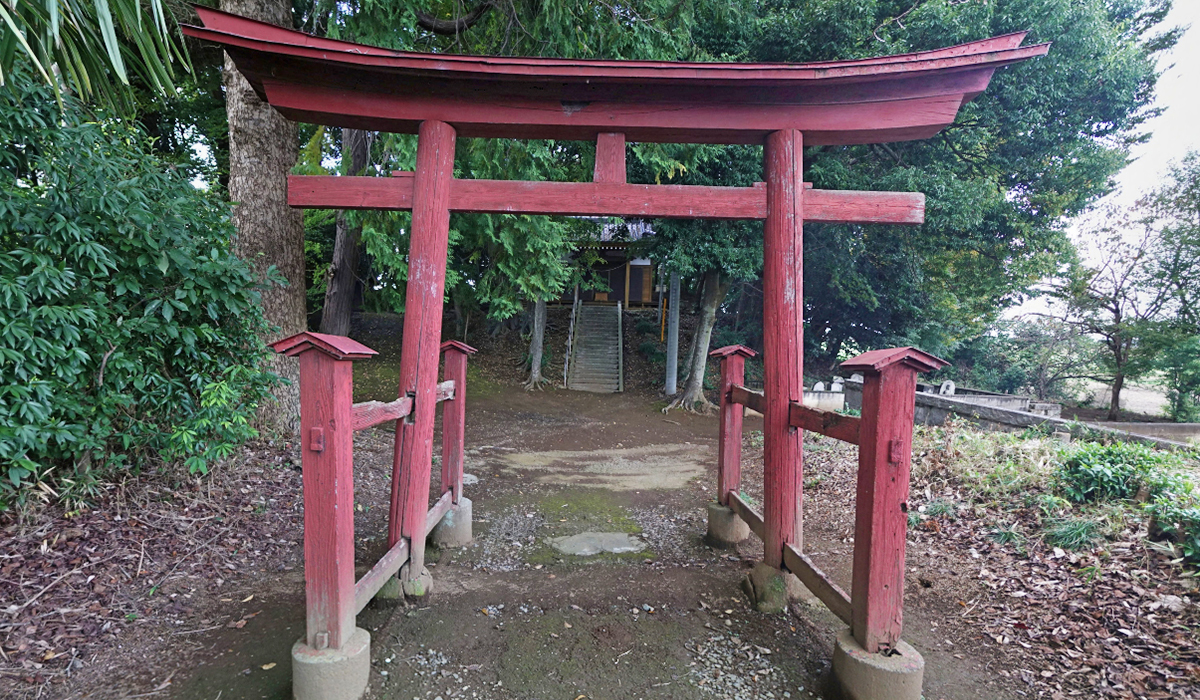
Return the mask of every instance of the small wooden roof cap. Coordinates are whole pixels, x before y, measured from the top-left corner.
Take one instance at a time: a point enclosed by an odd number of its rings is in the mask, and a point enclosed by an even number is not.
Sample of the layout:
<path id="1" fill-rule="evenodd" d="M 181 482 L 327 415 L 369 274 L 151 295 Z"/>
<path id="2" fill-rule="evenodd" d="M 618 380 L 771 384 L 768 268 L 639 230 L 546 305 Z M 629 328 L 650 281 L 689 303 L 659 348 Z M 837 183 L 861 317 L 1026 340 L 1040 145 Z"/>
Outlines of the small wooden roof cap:
<path id="1" fill-rule="evenodd" d="M 742 355 L 747 358 L 753 358 L 757 353 L 751 349 L 743 345 L 739 345 L 735 344 L 716 349 L 708 354 L 713 357 L 719 357 L 723 358 L 731 355 L 738 354 Z"/>
<path id="2" fill-rule="evenodd" d="M 475 354 L 478 350 L 460 341 L 454 340 L 448 340 L 441 343 L 440 350 L 443 352 L 453 349 L 467 355 Z"/>
<path id="3" fill-rule="evenodd" d="M 270 347 L 279 353 L 289 356 L 296 356 L 311 350 L 318 350 L 338 360 L 349 360 L 366 359 L 379 353 L 362 344 L 345 336 L 318 333 L 306 331 L 272 343 Z"/>
<path id="4" fill-rule="evenodd" d="M 867 352 L 844 362 L 839 366 L 844 370 L 856 371 L 878 372 L 887 367 L 898 363 L 902 363 L 919 372 L 927 372 L 936 370 L 949 365 L 949 362 L 913 347 L 900 347 L 875 350 Z"/>

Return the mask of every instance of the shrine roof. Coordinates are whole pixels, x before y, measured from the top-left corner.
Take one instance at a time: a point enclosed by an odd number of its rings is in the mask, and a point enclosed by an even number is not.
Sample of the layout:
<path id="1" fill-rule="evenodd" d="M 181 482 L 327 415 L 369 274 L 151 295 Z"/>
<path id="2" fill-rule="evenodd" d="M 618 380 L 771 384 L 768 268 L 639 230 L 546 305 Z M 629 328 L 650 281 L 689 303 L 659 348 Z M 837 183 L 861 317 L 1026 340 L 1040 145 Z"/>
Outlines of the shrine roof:
<path id="1" fill-rule="evenodd" d="M 440 119 L 455 126 L 460 136 L 590 139 L 602 131 L 622 132 L 631 141 L 734 143 L 760 143 L 767 132 L 785 128 L 801 129 L 808 144 L 849 144 L 926 138 L 952 122 L 961 104 L 984 91 L 995 69 L 1047 53 L 1048 43 L 1021 47 L 1025 33 L 1016 33 L 925 52 L 853 60 L 795 64 L 700 63 L 453 55 L 401 52 L 319 37 L 203 7 L 195 8 L 205 27 L 184 26 L 184 34 L 221 44 L 257 92 L 288 118 L 315 123 L 397 132 L 413 132 L 423 119 Z"/>

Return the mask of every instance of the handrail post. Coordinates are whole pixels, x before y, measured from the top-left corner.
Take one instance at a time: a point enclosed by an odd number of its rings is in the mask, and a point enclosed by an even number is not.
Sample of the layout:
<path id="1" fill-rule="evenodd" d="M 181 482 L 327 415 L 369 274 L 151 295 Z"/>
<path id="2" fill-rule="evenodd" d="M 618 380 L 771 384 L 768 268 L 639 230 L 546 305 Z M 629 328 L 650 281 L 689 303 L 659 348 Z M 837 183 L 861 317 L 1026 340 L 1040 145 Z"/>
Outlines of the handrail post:
<path id="1" fill-rule="evenodd" d="M 744 365 L 746 359 L 755 356 L 755 351 L 740 345 L 733 345 L 720 348 L 709 353 L 711 357 L 719 357 L 721 361 L 720 406 L 717 488 L 716 502 L 708 504 L 708 522 L 707 539 L 709 543 L 717 546 L 730 547 L 750 536 L 750 528 L 737 512 L 730 508 L 729 493 L 738 491 L 740 482 L 742 429 L 745 406 L 732 400 L 731 392 L 733 387 L 744 383 Z"/>
<path id="2" fill-rule="evenodd" d="M 443 370 L 445 378 L 454 381 L 453 397 L 443 401 L 442 424 L 442 455 L 441 490 L 443 498 L 450 496 L 449 507 L 439 519 L 436 515 L 429 515 L 429 541 L 439 547 L 456 547 L 468 545 L 473 540 L 472 523 L 472 502 L 462 494 L 465 440 L 466 382 L 468 357 L 477 350 L 458 341 L 447 341 L 441 345 L 444 361 Z"/>
<path id="3" fill-rule="evenodd" d="M 328 697 L 330 682 L 344 690 L 338 697 L 358 697 L 367 685 L 369 669 L 369 633 L 356 627 L 354 552 L 353 432 L 352 419 L 353 388 L 352 361 L 372 356 L 376 352 L 346 337 L 303 332 L 271 345 L 277 352 L 299 358 L 301 413 L 300 432 L 304 509 L 304 549 L 306 596 L 306 635 L 293 649 L 293 683 L 298 698 Z M 355 693 L 345 694 L 345 688 L 355 689 Z"/>
<path id="4" fill-rule="evenodd" d="M 870 654 L 894 649 L 901 637 L 908 502 L 917 372 L 934 370 L 946 365 L 945 361 L 912 348 L 896 348 L 869 352 L 842 363 L 842 370 L 863 372 L 864 379 L 855 516 L 855 532 L 851 597 L 852 605 L 851 633 L 860 647 Z"/>
<path id="5" fill-rule="evenodd" d="M 468 357 L 476 352 L 476 349 L 458 341 L 451 341 L 442 342 L 441 349 L 443 356 L 443 378 L 454 381 L 454 397 L 443 402 L 442 419 L 442 453 L 441 492 L 453 491 L 453 503 L 458 504 L 462 495 L 462 487 L 465 441 L 466 380 Z"/>
<path id="6" fill-rule="evenodd" d="M 720 392 L 720 427 L 718 455 L 717 503 L 728 506 L 728 493 L 739 489 L 740 482 L 742 430 L 745 407 L 731 400 L 731 391 L 734 385 L 743 385 L 745 360 L 756 355 L 752 349 L 739 345 L 732 345 L 713 350 L 709 356 L 720 358 L 721 377 Z"/>

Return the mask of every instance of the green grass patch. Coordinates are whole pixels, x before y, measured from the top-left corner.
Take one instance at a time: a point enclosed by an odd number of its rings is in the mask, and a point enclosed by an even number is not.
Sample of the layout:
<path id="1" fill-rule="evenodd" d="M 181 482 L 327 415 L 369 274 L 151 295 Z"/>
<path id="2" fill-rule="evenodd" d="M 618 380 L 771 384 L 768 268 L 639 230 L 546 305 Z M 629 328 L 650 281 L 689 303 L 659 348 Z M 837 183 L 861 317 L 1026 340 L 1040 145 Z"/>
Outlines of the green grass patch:
<path id="1" fill-rule="evenodd" d="M 1104 539 L 1108 531 L 1107 525 L 1101 518 L 1084 516 L 1065 516 L 1063 517 L 1047 519 L 1044 523 L 1043 538 L 1047 545 L 1068 550 L 1079 550 L 1088 549 Z"/>

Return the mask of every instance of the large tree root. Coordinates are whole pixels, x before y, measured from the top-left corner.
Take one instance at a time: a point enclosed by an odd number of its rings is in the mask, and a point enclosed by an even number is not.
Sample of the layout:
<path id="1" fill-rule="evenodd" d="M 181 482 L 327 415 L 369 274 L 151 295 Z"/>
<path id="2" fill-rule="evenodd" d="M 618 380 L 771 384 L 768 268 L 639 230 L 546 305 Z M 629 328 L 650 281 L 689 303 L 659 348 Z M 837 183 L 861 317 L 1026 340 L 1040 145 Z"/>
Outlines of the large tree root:
<path id="1" fill-rule="evenodd" d="M 703 415 L 710 414 L 717 410 L 718 406 L 710 402 L 702 393 L 697 396 L 690 396 L 686 394 L 676 399 L 661 410 L 664 414 L 673 409 L 681 410 L 686 412 Z"/>
<path id="2" fill-rule="evenodd" d="M 552 384 L 552 380 L 539 376 L 537 377 L 532 377 L 522 384 L 524 391 L 544 390 L 545 386 Z"/>

